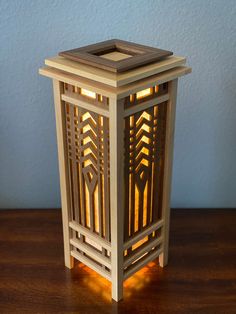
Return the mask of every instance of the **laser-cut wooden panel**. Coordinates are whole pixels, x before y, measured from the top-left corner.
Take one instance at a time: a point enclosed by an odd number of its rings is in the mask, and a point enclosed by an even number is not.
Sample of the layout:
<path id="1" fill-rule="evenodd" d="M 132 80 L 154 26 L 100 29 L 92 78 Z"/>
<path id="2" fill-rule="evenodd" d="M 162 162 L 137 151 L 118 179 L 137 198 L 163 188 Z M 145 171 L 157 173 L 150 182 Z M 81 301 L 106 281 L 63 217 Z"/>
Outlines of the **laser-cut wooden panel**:
<path id="1" fill-rule="evenodd" d="M 109 192 L 110 188 L 109 169 L 109 131 L 108 118 L 93 112 L 84 109 L 69 103 L 65 103 L 66 122 L 66 135 L 69 169 L 68 173 L 70 186 L 70 198 L 71 218 L 80 225 L 87 228 L 93 233 L 110 242 L 110 207 Z"/>
<path id="2" fill-rule="evenodd" d="M 125 118 L 125 229 L 124 236 L 125 240 L 141 232 L 146 228 L 161 219 L 161 210 L 162 188 L 164 165 L 164 151 L 165 135 L 166 113 L 166 102 L 149 108 L 143 111 L 136 113 Z"/>

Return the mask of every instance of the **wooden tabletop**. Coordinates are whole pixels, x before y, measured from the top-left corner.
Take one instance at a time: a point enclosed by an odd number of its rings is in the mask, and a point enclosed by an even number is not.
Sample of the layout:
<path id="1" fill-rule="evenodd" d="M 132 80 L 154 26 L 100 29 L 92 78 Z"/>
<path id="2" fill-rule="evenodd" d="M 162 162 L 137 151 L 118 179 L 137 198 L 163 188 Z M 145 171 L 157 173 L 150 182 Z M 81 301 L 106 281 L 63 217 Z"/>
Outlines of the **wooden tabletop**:
<path id="1" fill-rule="evenodd" d="M 111 302 L 110 283 L 80 263 L 71 271 L 64 267 L 63 254 L 63 242 L 60 210 L 7 210 L 0 211 L 0 314 L 16 313 L 23 314 L 69 313 L 90 314 L 120 313 L 125 314 L 185 313 L 234 314 L 236 307 L 236 211 L 227 209 L 207 210 L 186 209 L 172 210 L 170 233 L 170 254 L 169 265 L 163 269 L 159 267 L 157 261 L 151 263 L 125 282 L 124 300 L 119 303 Z"/>

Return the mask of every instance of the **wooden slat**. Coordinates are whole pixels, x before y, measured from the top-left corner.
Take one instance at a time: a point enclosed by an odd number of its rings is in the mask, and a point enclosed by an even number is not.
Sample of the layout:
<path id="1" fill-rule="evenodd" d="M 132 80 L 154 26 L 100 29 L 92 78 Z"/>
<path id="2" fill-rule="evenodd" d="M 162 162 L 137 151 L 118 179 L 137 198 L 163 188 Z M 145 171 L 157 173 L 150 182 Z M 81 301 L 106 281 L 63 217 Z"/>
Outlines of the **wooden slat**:
<path id="1" fill-rule="evenodd" d="M 130 192 L 130 215 L 131 219 L 130 220 L 130 225 L 131 235 L 133 235 L 135 231 L 135 183 L 135 173 L 134 166 L 132 166 L 133 168 L 131 173 Z M 136 151 L 134 145 L 134 141 L 133 139 L 132 146 L 134 150 L 131 159 L 130 157 L 131 161 L 132 165 L 133 165 L 136 157 Z M 132 138 L 134 139 L 135 138 L 136 130 L 136 126 L 135 119 L 133 116 L 133 124 L 132 128 L 133 132 Z M 125 135 L 131 137 L 130 133 Z M 130 120 L 129 118 L 128 121 Z M 126 162 L 128 162 L 127 160 Z M 127 190 L 126 192 L 128 192 Z M 129 150 L 130 152 L 130 149 Z"/>
<path id="2" fill-rule="evenodd" d="M 104 202 L 103 206 L 105 207 L 105 239 L 110 242 L 111 241 L 110 228 L 110 196 L 109 175 L 109 126 L 109 121 L 106 117 L 103 120 L 103 146 L 104 146 L 103 150 L 104 154 L 103 158 L 104 164 Z"/>
<path id="3" fill-rule="evenodd" d="M 78 98 L 76 98 L 76 95 L 72 95 L 70 96 L 63 94 L 62 93 L 61 98 L 62 100 L 75 105 L 77 106 L 88 110 L 102 115 L 107 117 L 109 116 L 109 112 L 107 109 L 101 108 L 95 105 L 85 102 Z"/>
<path id="4" fill-rule="evenodd" d="M 102 117 L 100 115 L 97 119 L 97 148 L 96 155 L 97 159 L 98 179 L 97 177 L 98 183 L 98 222 L 99 234 L 102 238 L 103 234 L 103 205 L 104 207 L 102 200 L 103 193 L 104 193 L 102 185 L 101 162 L 102 162 L 101 151 L 102 151 L 101 146 L 102 133 L 101 132 L 101 121 Z"/>
<path id="5" fill-rule="evenodd" d="M 151 155 L 151 160 L 148 161 L 148 174 L 147 185 L 148 183 L 147 190 L 147 198 L 146 202 L 147 212 L 147 218 L 146 220 L 148 225 L 152 222 L 150 218 L 151 218 L 151 213 L 153 209 L 152 206 L 153 206 L 152 201 L 153 186 L 153 172 L 154 160 L 153 155 L 158 153 L 152 150 L 152 151 L 148 153 Z M 153 114 L 155 109 L 153 107 L 152 112 L 152 117 L 150 125 L 151 132 L 149 140 L 150 142 L 151 147 L 153 147 L 155 138 L 154 137 L 154 127 L 155 115 Z"/>
<path id="6" fill-rule="evenodd" d="M 64 124 L 66 124 L 65 131 L 65 142 L 66 140 L 65 146 L 67 154 L 67 162 L 68 168 L 67 172 L 68 178 L 68 187 L 70 206 L 69 205 L 70 213 L 70 220 L 74 219 L 74 210 L 73 191 L 72 172 L 72 161 L 69 155 L 70 154 L 68 144 L 68 139 L 72 140 L 71 139 L 71 135 L 69 136 L 70 121 L 67 121 L 67 118 L 71 119 L 70 118 L 70 105 L 66 103 L 64 103 L 64 110 L 65 114 L 64 119 Z M 67 114 L 67 110 L 68 108 L 69 112 Z"/>
<path id="7" fill-rule="evenodd" d="M 162 104 L 164 105 L 159 105 L 156 109 L 155 115 L 157 120 L 157 131 L 155 132 L 156 136 L 154 144 L 155 152 L 153 158 L 154 162 L 153 177 L 153 189 L 152 202 L 153 206 L 152 211 L 152 221 L 154 222 L 158 221 L 159 212 L 161 209 L 160 207 L 162 203 L 163 180 L 164 171 L 163 148 L 165 144 L 165 133 L 166 115 L 166 111 L 167 103 Z"/>
<path id="8" fill-rule="evenodd" d="M 167 264 L 168 260 L 169 235 L 170 206 L 171 181 L 172 173 L 173 156 L 174 140 L 175 123 L 176 105 L 176 101 L 178 80 L 177 79 L 170 82 L 170 99 L 168 103 L 167 110 L 166 131 L 165 142 L 166 140 L 165 146 L 165 150 L 164 173 L 163 191 L 162 210 L 162 215 L 164 222 L 164 227 L 162 232 L 164 241 L 164 245 L 163 252 L 159 258 L 160 266 L 163 267 Z"/>
<path id="9" fill-rule="evenodd" d="M 158 238 L 150 241 L 146 243 L 142 245 L 144 246 L 137 249 L 136 249 L 134 253 L 126 258 L 125 257 L 124 264 L 124 268 L 125 268 L 129 266 L 136 260 L 146 253 L 148 252 L 153 248 L 157 246 L 162 243 L 162 238 Z"/>
<path id="10" fill-rule="evenodd" d="M 128 117 L 126 120 L 125 118 L 125 141 L 124 145 L 125 149 L 125 153 L 124 172 L 124 184 L 125 194 L 125 198 L 124 203 L 125 201 L 124 214 L 124 236 L 125 242 L 129 237 L 129 231 L 131 222 L 130 219 L 130 184 L 129 179 L 130 175 L 129 170 L 129 159 L 130 159 L 129 155 L 130 149 L 129 150 L 130 144 L 130 138 L 131 138 L 129 133 L 130 127 L 130 122 Z"/>
<path id="11" fill-rule="evenodd" d="M 111 263 L 110 259 L 100 254 L 95 250 L 91 248 L 91 247 L 84 243 L 79 242 L 77 239 L 70 239 L 70 241 L 71 245 L 72 245 L 78 249 L 82 251 L 98 262 L 102 264 L 108 268 L 111 269 Z"/>
<path id="12" fill-rule="evenodd" d="M 156 258 L 162 253 L 163 249 L 162 248 L 156 251 L 153 251 L 153 253 L 149 253 L 146 257 L 144 257 L 139 261 L 133 265 L 126 271 L 124 273 L 124 280 L 125 280 L 131 276 L 136 272 L 142 268 L 144 266 L 155 259 Z"/>
<path id="13" fill-rule="evenodd" d="M 123 251 L 129 248 L 140 240 L 154 231 L 155 231 L 162 227 L 164 222 L 165 221 L 161 220 L 156 223 L 145 229 L 140 233 L 136 235 L 124 243 Z"/>
<path id="14" fill-rule="evenodd" d="M 74 120 L 78 120 L 79 119 L 75 117 L 74 110 L 74 106 L 70 105 L 69 104 L 70 110 L 70 114 L 69 112 L 70 120 L 70 124 L 71 128 L 69 130 L 71 133 L 71 146 L 72 156 L 71 160 L 72 164 L 72 167 L 70 175 L 73 183 L 71 187 L 72 189 L 73 197 L 74 211 L 75 219 L 79 224 L 80 222 L 80 207 L 79 200 L 78 181 L 78 172 L 77 167 L 76 150 L 76 146 L 75 142 L 77 133 L 75 130 L 76 125 L 75 124 Z"/>
<path id="15" fill-rule="evenodd" d="M 98 265 L 94 262 L 85 256 L 82 255 L 78 252 L 74 250 L 72 250 L 71 253 L 72 256 L 92 269 L 108 280 L 111 281 L 111 277 L 110 273 L 104 270 Z"/>
<path id="16" fill-rule="evenodd" d="M 111 99 L 109 107 L 110 113 L 110 125 L 109 129 L 110 135 L 110 192 L 111 214 L 111 240 L 112 248 L 111 252 L 112 272 L 112 297 L 116 302 L 123 298 L 123 248 L 124 228 L 123 230 L 124 222 L 124 202 L 123 204 L 124 197 L 123 193 L 124 181 L 124 121 L 123 116 L 124 104 L 124 100 L 118 101 L 116 99 Z"/>
<path id="17" fill-rule="evenodd" d="M 78 232 L 82 234 L 87 237 L 93 241 L 97 243 L 109 251 L 111 251 L 111 244 L 105 240 L 96 235 L 97 234 L 92 233 L 86 228 L 73 221 L 74 222 L 69 222 L 69 227 Z"/>
<path id="18" fill-rule="evenodd" d="M 81 160 L 81 155 L 83 143 L 82 137 L 81 139 L 82 132 L 81 128 L 79 128 L 78 135 L 79 135 L 78 142 L 79 159 L 78 163 L 79 181 L 80 183 L 78 187 L 80 195 L 81 213 L 81 223 L 85 228 L 86 226 L 86 209 L 85 190 L 85 182 L 82 171 L 83 167 L 83 163 Z M 79 117 L 82 115 L 83 109 L 78 108 L 79 116 Z M 82 239 L 83 241 L 83 236 Z M 82 109 L 82 113 L 81 111 Z"/>
<path id="19" fill-rule="evenodd" d="M 149 108 L 153 106 L 164 102 L 168 100 L 169 98 L 169 94 L 165 94 L 165 95 L 157 97 L 147 101 L 143 102 L 125 110 L 124 113 L 124 117 L 126 117 L 140 111 L 142 111 Z"/>
<path id="20" fill-rule="evenodd" d="M 61 198 L 62 214 L 63 230 L 64 246 L 64 250 L 65 266 L 69 268 L 73 268 L 73 259 L 70 254 L 70 245 L 69 240 L 71 236 L 71 233 L 68 226 L 70 218 L 70 205 L 69 194 L 70 196 L 69 188 L 69 184 L 67 175 L 68 173 L 68 166 L 66 146 L 66 138 L 65 122 L 64 124 L 65 118 L 65 109 L 64 105 L 61 100 L 61 95 L 63 92 L 63 84 L 56 80 L 53 80 L 54 101 L 55 105 L 56 128 L 57 132 L 57 142 L 58 152 L 59 166 L 60 182 Z"/>

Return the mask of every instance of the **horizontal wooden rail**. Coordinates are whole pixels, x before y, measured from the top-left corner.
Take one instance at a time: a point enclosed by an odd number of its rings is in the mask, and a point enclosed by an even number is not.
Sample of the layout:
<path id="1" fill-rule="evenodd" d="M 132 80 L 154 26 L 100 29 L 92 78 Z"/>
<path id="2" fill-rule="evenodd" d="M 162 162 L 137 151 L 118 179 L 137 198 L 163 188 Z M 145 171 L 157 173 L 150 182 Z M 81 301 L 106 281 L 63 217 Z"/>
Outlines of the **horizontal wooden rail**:
<path id="1" fill-rule="evenodd" d="M 83 243 L 76 239 L 70 239 L 70 244 L 71 244 L 78 249 L 82 251 L 98 262 L 102 264 L 108 268 L 111 269 L 111 263 L 109 258 L 105 256 L 103 256 L 98 252 L 90 247 L 90 246 L 85 243 Z"/>
<path id="2" fill-rule="evenodd" d="M 69 222 L 69 227 L 87 237 L 93 241 L 100 245 L 104 248 L 109 251 L 111 251 L 111 244 L 97 235 L 92 233 L 86 228 L 73 221 L 71 222 Z"/>
<path id="3" fill-rule="evenodd" d="M 108 280 L 111 281 L 111 276 L 109 272 L 101 268 L 101 266 L 97 265 L 96 262 L 94 262 L 85 256 L 84 256 L 78 252 L 74 250 L 72 250 L 71 253 L 72 256 L 76 259 L 83 263 L 95 271 Z"/>
<path id="4" fill-rule="evenodd" d="M 124 244 L 123 249 L 126 250 L 137 242 L 142 239 L 146 236 L 162 227 L 164 222 L 163 220 L 160 220 L 140 233 L 139 233 L 136 235 L 135 235 L 126 242 Z"/>
<path id="5" fill-rule="evenodd" d="M 146 109 L 155 105 L 157 105 L 168 100 L 169 100 L 169 95 L 167 92 L 167 94 L 157 97 L 151 99 L 147 101 L 143 102 L 139 104 L 134 105 L 131 107 L 125 110 L 124 111 L 124 117 L 129 116 L 137 112 L 142 111 Z"/>
<path id="6" fill-rule="evenodd" d="M 160 244 L 161 244 L 163 240 L 161 236 L 160 238 L 149 241 L 146 245 L 144 243 L 143 246 L 135 250 L 132 255 L 127 256 L 127 258 L 125 258 L 124 265 L 123 264 L 124 268 L 125 268 L 129 266 L 136 260 L 143 256 L 144 254 L 149 252 L 152 248 L 154 248 Z"/>
<path id="7" fill-rule="evenodd" d="M 144 257 L 139 261 L 130 267 L 128 270 L 124 271 L 123 281 L 124 280 L 125 280 L 131 276 L 136 272 L 146 265 L 148 263 L 152 261 L 156 258 L 162 253 L 163 249 L 161 247 L 161 249 L 153 251 L 154 252 L 150 253 L 145 257 Z"/>
<path id="8" fill-rule="evenodd" d="M 63 94 L 61 95 L 61 99 L 66 102 L 73 104 L 77 106 L 99 114 L 103 116 L 109 117 L 109 112 L 108 108 L 106 109 L 101 106 L 98 106 L 82 100 L 71 93 L 70 96 Z"/>

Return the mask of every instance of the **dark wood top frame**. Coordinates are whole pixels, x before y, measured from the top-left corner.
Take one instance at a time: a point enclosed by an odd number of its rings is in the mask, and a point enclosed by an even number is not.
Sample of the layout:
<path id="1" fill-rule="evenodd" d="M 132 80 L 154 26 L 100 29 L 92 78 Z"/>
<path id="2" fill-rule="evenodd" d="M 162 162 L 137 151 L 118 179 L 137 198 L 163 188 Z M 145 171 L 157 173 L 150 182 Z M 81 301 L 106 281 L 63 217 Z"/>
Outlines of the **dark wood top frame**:
<path id="1" fill-rule="evenodd" d="M 113 39 L 71 50 L 60 52 L 59 55 L 69 59 L 105 70 L 117 73 L 122 72 L 129 70 L 154 62 L 158 61 L 169 56 L 173 54 L 173 52 L 151 47 L 138 44 L 126 41 L 115 39 Z M 106 55 L 113 52 L 119 53 L 122 59 L 117 61 L 106 58 Z"/>

